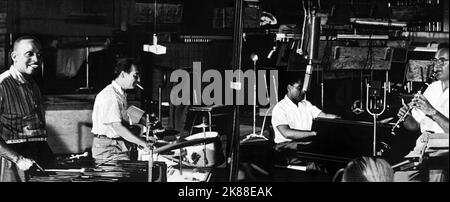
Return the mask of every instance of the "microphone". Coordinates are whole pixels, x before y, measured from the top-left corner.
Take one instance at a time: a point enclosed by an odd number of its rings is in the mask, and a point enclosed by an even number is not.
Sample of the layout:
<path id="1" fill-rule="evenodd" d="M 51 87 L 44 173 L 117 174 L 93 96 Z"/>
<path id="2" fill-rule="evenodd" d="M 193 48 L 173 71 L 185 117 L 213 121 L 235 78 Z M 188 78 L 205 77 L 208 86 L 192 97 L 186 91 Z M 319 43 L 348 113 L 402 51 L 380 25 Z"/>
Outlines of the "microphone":
<path id="1" fill-rule="evenodd" d="M 272 50 L 268 53 L 267 58 L 267 59 L 271 59 L 271 58 L 273 54 L 276 50 L 276 46 L 273 46 Z"/>
<path id="2" fill-rule="evenodd" d="M 308 91 L 309 86 L 310 78 L 312 71 L 312 65 L 310 64 L 308 64 L 306 70 L 304 78 L 304 81 L 302 91 L 304 92 Z"/>
<path id="3" fill-rule="evenodd" d="M 255 64 L 258 60 L 258 55 L 254 53 L 253 52 L 250 56 L 251 59 Z"/>

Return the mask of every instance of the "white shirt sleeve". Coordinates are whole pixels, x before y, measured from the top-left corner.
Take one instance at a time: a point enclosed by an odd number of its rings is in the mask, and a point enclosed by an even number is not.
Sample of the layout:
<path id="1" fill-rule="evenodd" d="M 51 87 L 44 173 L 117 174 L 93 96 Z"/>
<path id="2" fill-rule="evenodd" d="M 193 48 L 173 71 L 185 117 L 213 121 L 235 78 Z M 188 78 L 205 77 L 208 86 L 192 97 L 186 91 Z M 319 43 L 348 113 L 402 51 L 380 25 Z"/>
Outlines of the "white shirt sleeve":
<path id="1" fill-rule="evenodd" d="M 317 118 L 318 116 L 322 111 L 323 110 L 321 110 L 315 106 L 313 105 L 308 101 L 307 100 L 307 104 L 308 108 L 310 111 L 313 118 Z"/>
<path id="2" fill-rule="evenodd" d="M 271 123 L 272 121 L 272 126 L 275 128 L 280 125 L 289 125 L 288 122 L 287 116 L 284 111 L 284 110 L 280 109 L 282 108 L 278 106 L 275 106 L 272 112 L 272 118 Z"/>
<path id="3" fill-rule="evenodd" d="M 101 115 L 100 122 L 103 124 L 108 124 L 116 122 L 121 122 L 122 120 L 119 102 L 115 97 L 102 97 L 100 102 L 98 106 L 99 111 Z"/>

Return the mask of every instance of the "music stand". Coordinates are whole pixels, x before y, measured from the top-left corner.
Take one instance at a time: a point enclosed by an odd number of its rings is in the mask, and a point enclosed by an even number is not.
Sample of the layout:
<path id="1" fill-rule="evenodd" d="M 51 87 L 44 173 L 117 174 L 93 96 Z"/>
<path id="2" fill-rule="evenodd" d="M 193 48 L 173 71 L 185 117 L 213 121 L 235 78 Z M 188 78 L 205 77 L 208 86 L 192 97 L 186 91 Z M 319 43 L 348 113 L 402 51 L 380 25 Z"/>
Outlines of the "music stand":
<path id="1" fill-rule="evenodd" d="M 383 106 L 380 112 L 376 112 L 370 111 L 374 109 L 369 109 L 369 90 L 371 86 L 367 82 L 366 87 L 366 109 L 369 114 L 373 116 L 373 156 L 377 156 L 376 147 L 376 142 L 377 134 L 376 136 L 377 129 L 376 131 L 377 117 L 379 116 L 385 111 L 386 107 L 386 100 L 387 88 L 389 88 L 388 83 L 388 71 L 386 71 L 386 81 L 383 86 Z M 376 110 L 377 108 L 377 101 L 376 96 L 373 101 L 373 105 Z"/>

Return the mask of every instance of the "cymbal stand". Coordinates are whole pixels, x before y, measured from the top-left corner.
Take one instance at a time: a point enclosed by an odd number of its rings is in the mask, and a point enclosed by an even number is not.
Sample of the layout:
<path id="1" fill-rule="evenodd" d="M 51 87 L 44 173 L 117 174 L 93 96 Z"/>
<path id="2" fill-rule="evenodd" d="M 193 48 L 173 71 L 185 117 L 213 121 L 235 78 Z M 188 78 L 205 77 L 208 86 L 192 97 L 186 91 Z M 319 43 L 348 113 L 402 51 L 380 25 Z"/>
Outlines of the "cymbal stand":
<path id="1" fill-rule="evenodd" d="M 182 162 L 183 158 L 182 153 L 182 148 L 180 148 L 179 151 L 179 173 L 181 177 L 183 173 L 182 168 Z M 179 137 L 178 135 L 177 140 L 180 141 L 180 136 Z"/>
<path id="2" fill-rule="evenodd" d="M 388 79 L 388 71 L 386 71 L 386 81 L 383 86 L 383 105 L 380 112 L 377 113 L 376 110 L 378 109 L 377 104 L 377 99 L 375 95 L 372 104 L 374 106 L 369 107 L 369 98 L 370 100 L 369 91 L 370 87 L 371 87 L 369 83 L 366 84 L 366 109 L 369 114 L 373 116 L 373 156 L 377 156 L 376 147 L 376 140 L 377 136 L 376 135 L 376 131 L 377 117 L 379 116 L 385 111 L 386 107 L 386 96 L 388 85 L 387 87 Z"/>
<path id="3" fill-rule="evenodd" d="M 203 151 L 204 155 L 204 167 L 206 167 L 208 163 L 207 157 L 206 154 L 206 144 L 205 142 L 203 143 L 204 147 Z M 204 141 L 206 138 L 206 128 L 204 127 L 202 128 L 204 136 Z M 206 117 L 203 117 L 203 123 L 206 124 Z"/>
<path id="4" fill-rule="evenodd" d="M 150 147 L 148 163 L 148 182 L 152 182 L 153 166 L 153 151 L 154 147 L 153 146 L 153 142 L 152 145 Z M 149 138 L 150 132 L 150 119 L 148 113 L 146 116 L 146 140 L 147 142 L 150 141 L 150 136 Z"/>

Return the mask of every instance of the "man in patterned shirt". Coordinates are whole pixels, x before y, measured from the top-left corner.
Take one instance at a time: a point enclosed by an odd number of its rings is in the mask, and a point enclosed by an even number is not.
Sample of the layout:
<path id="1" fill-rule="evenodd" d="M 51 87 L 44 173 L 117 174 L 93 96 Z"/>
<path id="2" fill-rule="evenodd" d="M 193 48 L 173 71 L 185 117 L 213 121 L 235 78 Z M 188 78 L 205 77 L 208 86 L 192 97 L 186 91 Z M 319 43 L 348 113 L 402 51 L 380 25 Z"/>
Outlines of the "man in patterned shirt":
<path id="1" fill-rule="evenodd" d="M 41 46 L 37 38 L 26 36 L 17 39 L 14 43 L 13 49 L 11 56 L 13 63 L 9 70 L 3 72 L 0 76 L 0 152 L 1 161 L 0 181 L 7 182 L 22 181 L 26 181 L 25 171 L 29 170 L 35 163 L 45 167 L 51 165 L 54 161 L 53 154 L 47 143 L 47 137 L 45 125 L 45 116 L 42 99 L 39 88 L 31 77 L 40 67 L 42 62 L 41 53 Z"/>

